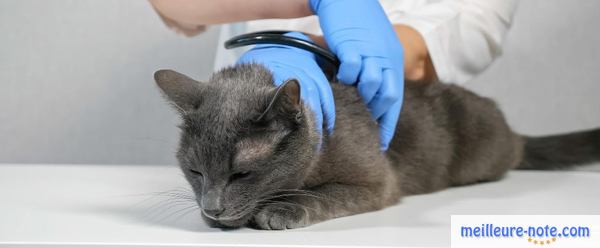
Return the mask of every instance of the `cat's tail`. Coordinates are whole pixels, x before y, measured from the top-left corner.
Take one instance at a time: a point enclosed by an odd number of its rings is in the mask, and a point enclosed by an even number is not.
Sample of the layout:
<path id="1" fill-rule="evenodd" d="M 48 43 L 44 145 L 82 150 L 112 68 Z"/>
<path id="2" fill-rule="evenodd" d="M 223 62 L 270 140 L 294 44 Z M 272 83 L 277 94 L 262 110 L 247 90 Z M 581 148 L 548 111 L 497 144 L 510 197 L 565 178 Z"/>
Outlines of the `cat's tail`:
<path id="1" fill-rule="evenodd" d="M 523 162 L 515 169 L 534 170 L 549 170 L 560 169 L 593 162 L 600 161 L 600 129 L 594 129 L 585 131 L 550 136 L 538 137 L 524 137 L 525 142 Z"/>

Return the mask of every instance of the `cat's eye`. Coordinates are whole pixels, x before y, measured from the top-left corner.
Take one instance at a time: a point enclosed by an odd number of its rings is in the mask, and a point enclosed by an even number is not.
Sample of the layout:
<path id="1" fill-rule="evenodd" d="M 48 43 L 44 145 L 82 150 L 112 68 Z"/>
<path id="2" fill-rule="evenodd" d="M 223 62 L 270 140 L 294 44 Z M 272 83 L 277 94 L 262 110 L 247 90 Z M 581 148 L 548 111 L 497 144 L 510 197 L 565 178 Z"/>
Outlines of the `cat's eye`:
<path id="1" fill-rule="evenodd" d="M 200 176 L 201 177 L 203 176 L 202 173 L 196 170 L 192 169 L 188 169 L 190 173 L 196 176 Z"/>
<path id="2" fill-rule="evenodd" d="M 248 171 L 242 171 L 244 172 L 240 172 L 232 174 L 230 178 L 230 181 L 238 180 L 246 178 L 250 175 L 250 172 Z"/>

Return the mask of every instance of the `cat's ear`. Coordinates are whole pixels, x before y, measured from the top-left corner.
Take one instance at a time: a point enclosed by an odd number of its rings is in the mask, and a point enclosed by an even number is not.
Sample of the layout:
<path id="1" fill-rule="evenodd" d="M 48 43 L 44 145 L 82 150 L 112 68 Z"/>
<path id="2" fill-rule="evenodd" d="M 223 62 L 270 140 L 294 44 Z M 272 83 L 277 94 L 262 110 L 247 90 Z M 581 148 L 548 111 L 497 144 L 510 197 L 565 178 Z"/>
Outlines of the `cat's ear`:
<path id="1" fill-rule="evenodd" d="M 262 114 L 257 120 L 260 120 L 266 117 L 266 115 L 275 111 L 279 111 L 289 115 L 299 118 L 299 114 L 302 110 L 301 101 L 301 92 L 300 83 L 295 79 L 289 79 L 279 86 L 273 90 L 269 95 L 270 99 L 269 104 Z"/>
<path id="2" fill-rule="evenodd" d="M 159 70 L 154 73 L 154 77 L 157 84 L 166 98 L 183 114 L 184 114 L 198 107 L 202 100 L 202 94 L 204 86 L 203 83 L 199 82 L 173 70 Z"/>

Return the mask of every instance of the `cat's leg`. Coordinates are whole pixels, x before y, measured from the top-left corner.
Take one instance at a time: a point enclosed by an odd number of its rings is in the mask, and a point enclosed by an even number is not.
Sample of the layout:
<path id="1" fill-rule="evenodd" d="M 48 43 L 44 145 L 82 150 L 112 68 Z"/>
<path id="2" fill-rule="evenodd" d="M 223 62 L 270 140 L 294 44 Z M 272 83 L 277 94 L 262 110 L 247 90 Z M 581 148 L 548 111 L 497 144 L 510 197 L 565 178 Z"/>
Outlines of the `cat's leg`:
<path id="1" fill-rule="evenodd" d="M 330 219 L 339 217 L 352 215 L 380 209 L 395 203 L 399 198 L 399 194 L 393 189 L 389 183 L 385 185 L 364 186 L 330 183 L 308 190 L 290 191 L 289 196 L 279 201 L 274 201 L 266 204 L 254 217 L 254 223 L 258 229 L 276 230 L 297 228 L 307 226 Z"/>

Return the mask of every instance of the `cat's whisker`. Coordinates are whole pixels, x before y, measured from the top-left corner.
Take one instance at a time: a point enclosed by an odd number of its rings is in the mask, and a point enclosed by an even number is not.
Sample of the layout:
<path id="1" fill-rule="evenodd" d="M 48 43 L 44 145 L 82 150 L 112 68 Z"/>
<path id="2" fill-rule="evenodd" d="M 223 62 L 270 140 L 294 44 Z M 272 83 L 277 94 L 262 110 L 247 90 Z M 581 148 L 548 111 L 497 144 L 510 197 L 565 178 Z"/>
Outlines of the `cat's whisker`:
<path id="1" fill-rule="evenodd" d="M 161 192 L 154 192 L 146 194 L 152 196 L 136 204 L 139 205 L 148 202 L 152 200 L 160 199 L 156 202 L 152 203 L 151 205 L 147 207 L 143 214 L 144 217 L 153 219 L 174 208 L 184 206 L 188 207 L 193 206 L 197 206 L 196 202 L 194 197 L 190 195 L 190 191 L 180 188 L 169 190 Z"/>
<path id="2" fill-rule="evenodd" d="M 145 193 L 131 194 L 121 195 L 119 196 L 126 197 L 137 197 L 146 196 L 150 196 L 154 197 L 177 192 L 182 192 L 183 194 L 183 191 L 175 190 L 165 190 L 167 191 L 162 191 Z M 191 194 L 190 195 L 191 197 Z"/>
<path id="3" fill-rule="evenodd" d="M 156 206 L 163 204 L 175 203 L 180 202 L 195 202 L 195 200 L 187 198 L 182 198 L 171 196 L 169 196 L 169 197 L 165 199 L 161 199 L 157 202 L 153 204 L 149 207 L 149 209 L 153 208 Z M 152 197 L 148 199 L 147 199 L 141 202 L 148 202 L 149 200 L 153 200 L 157 198 L 158 197 Z"/>
<path id="4" fill-rule="evenodd" d="M 268 204 L 280 204 L 297 207 L 302 208 L 309 209 L 313 211 L 317 211 L 317 209 L 303 205 L 298 203 L 285 201 L 276 201 L 268 200 L 266 201 L 262 201 Z"/>
<path id="5" fill-rule="evenodd" d="M 164 204 L 159 208 L 155 208 L 151 210 L 148 210 L 144 217 L 146 217 L 150 219 L 154 219 L 159 217 L 166 213 L 167 213 L 175 208 L 184 207 L 184 208 L 191 207 L 197 207 L 196 203 L 192 204 L 191 203 L 191 202 L 186 203 L 182 202 L 183 203 L 170 203 Z"/>
<path id="6" fill-rule="evenodd" d="M 322 200 L 329 201 L 333 201 L 337 203 L 341 203 L 340 201 L 327 196 L 321 193 L 319 193 L 315 191 L 306 190 L 298 189 L 294 189 L 296 190 L 292 190 L 300 193 L 304 193 L 311 196 Z"/>
<path id="7" fill-rule="evenodd" d="M 316 192 L 312 191 L 297 189 L 287 189 L 285 190 L 280 190 L 275 192 L 277 193 L 272 193 L 269 195 L 261 197 L 262 198 L 267 199 L 271 199 L 280 197 L 293 196 L 303 196 L 316 198 L 325 201 L 333 201 L 337 203 L 341 203 L 338 201 L 322 195 L 318 195 Z M 295 193 L 286 193 L 288 191 L 293 192 L 297 192 Z"/>
<path id="8" fill-rule="evenodd" d="M 248 202 L 237 210 L 234 214 L 230 215 L 230 217 L 228 218 L 235 219 L 239 219 L 255 210 L 256 206 L 256 202 Z"/>
<path id="9" fill-rule="evenodd" d="M 159 220 L 157 221 L 162 222 L 167 220 L 171 217 L 174 216 L 179 213 L 181 213 L 183 211 L 189 211 L 193 209 L 197 209 L 199 207 L 196 205 L 192 205 L 190 206 L 184 207 L 172 212 L 171 213 L 164 216 Z"/>
<path id="10" fill-rule="evenodd" d="M 175 188 L 174 189 L 174 190 L 178 190 L 183 192 L 187 192 L 193 194 L 193 190 L 187 187 L 179 186 Z"/>
<path id="11" fill-rule="evenodd" d="M 195 199 L 195 197 L 194 196 L 184 195 L 177 193 L 170 193 L 166 194 L 163 194 L 159 196 L 164 196 L 173 198 L 184 199 Z"/>
<path id="12" fill-rule="evenodd" d="M 171 190 L 159 192 L 153 192 L 150 194 L 163 195 L 169 195 L 186 196 L 194 196 L 194 195 L 191 191 L 187 191 L 182 189 L 173 189 Z"/>
<path id="13" fill-rule="evenodd" d="M 146 206 L 146 212 L 154 210 L 155 208 L 159 208 L 164 206 L 170 204 L 178 202 L 179 201 L 173 201 L 169 199 L 162 199 L 160 200 L 152 203 L 148 206 Z M 140 203 L 137 204 L 140 205 L 143 203 L 149 202 L 149 200 L 152 200 L 156 198 L 150 198 L 145 200 Z"/>
<path id="14" fill-rule="evenodd" d="M 196 208 L 191 208 L 187 211 L 186 211 L 183 213 L 178 217 L 173 220 L 175 222 L 179 221 L 179 220 L 185 216 L 198 210 L 200 210 L 200 208 L 198 207 Z M 199 213 L 201 212 L 199 211 L 198 211 Z"/>
<path id="15" fill-rule="evenodd" d="M 195 196 L 181 193 L 183 191 L 173 190 L 167 190 L 169 191 L 155 192 L 131 195 L 134 196 L 151 196 L 135 204 L 140 204 L 159 197 L 163 197 L 166 196 L 171 198 L 172 199 L 191 199 L 189 200 L 195 199 Z"/>
<path id="16" fill-rule="evenodd" d="M 261 202 L 260 207 L 271 206 L 273 206 L 277 209 L 287 211 L 292 211 L 289 209 L 284 207 L 278 206 L 274 203 L 262 203 Z"/>

